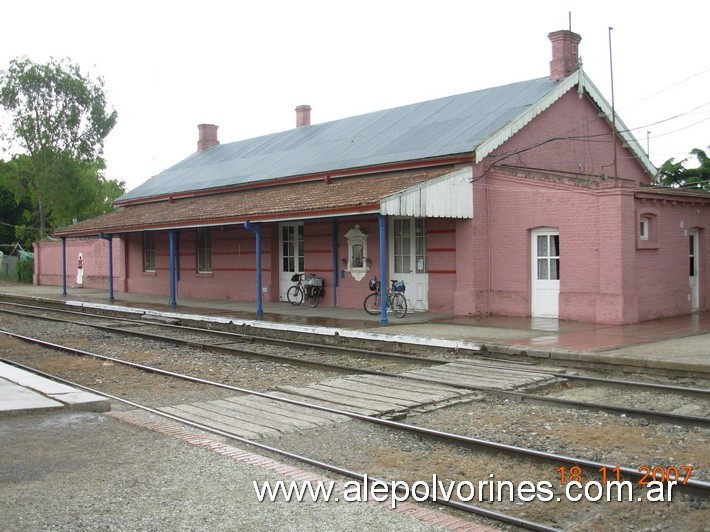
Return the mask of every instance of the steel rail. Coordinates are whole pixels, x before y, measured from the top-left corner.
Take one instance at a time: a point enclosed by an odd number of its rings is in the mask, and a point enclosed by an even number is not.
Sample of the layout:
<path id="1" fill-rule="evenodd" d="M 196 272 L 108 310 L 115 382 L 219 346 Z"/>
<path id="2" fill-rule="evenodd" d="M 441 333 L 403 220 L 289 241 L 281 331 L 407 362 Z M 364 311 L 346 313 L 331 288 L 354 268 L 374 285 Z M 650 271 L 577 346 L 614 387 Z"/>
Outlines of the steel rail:
<path id="1" fill-rule="evenodd" d="M 273 395 L 266 393 L 178 373 L 74 348 L 0 330 L 0 333 L 48 348 L 75 354 L 87 356 L 128 366 L 158 374 L 204 384 L 242 393 L 335 414 L 408 432 L 445 442 L 467 447 L 481 447 L 534 458 L 558 464 L 577 465 L 592 471 L 598 471 L 602 468 L 609 470 L 617 470 L 627 476 L 639 479 L 649 476 L 632 468 L 603 463 L 584 459 L 496 442 L 473 437 L 450 433 L 358 413 Z M 710 483 L 691 479 L 683 484 L 679 484 L 677 488 L 707 495 L 710 491 Z M 12 360 L 7 363 L 16 364 Z"/>
<path id="2" fill-rule="evenodd" d="M 520 368 L 521 371 L 528 373 L 545 374 L 576 381 L 591 382 L 603 385 L 623 387 L 635 387 L 637 388 L 672 392 L 694 396 L 710 396 L 710 389 L 688 387 L 654 383 L 647 383 L 636 381 L 629 381 L 617 379 L 608 379 L 599 377 L 583 376 L 531 368 Z M 496 368 L 507 369 L 516 364 L 505 362 L 497 364 L 491 364 L 487 366 Z M 460 361 L 460 363 L 469 363 L 469 361 Z"/>
<path id="3" fill-rule="evenodd" d="M 375 375 L 388 375 L 382 371 L 317 361 L 302 358 L 266 353 L 233 347 L 229 347 L 223 344 L 215 344 L 199 342 L 194 340 L 185 340 L 169 336 L 165 336 L 144 331 L 128 330 L 109 326 L 47 316 L 40 316 L 3 310 L 3 312 L 25 317 L 30 317 L 38 319 L 83 326 L 123 335 L 137 336 L 143 338 L 167 343 L 225 354 L 240 356 L 252 359 L 257 359 L 289 364 L 314 369 L 328 369 L 333 371 L 349 373 L 361 373 Z M 208 330 L 199 332 L 210 332 Z"/>
<path id="4" fill-rule="evenodd" d="M 312 348 L 329 351 L 397 359 L 440 365 L 451 362 L 442 359 L 382 351 L 378 351 L 285 339 L 274 338 L 258 335 L 215 330 L 198 327 L 126 318 L 82 311 L 83 312 L 5 301 L 0 301 L 1 304 L 41 310 L 50 310 L 54 312 L 114 320 L 122 322 L 133 323 L 146 327 L 151 326 L 168 328 L 226 337 L 233 337 L 249 342 L 255 340 L 276 345 Z M 710 396 L 710 389 L 695 388 L 671 385 L 576 375 L 545 370 L 532 367 L 523 368 L 513 363 L 494 360 L 488 362 L 482 357 L 474 362 L 477 366 L 501 369 L 513 369 L 524 373 L 543 374 L 574 381 L 589 382 L 608 386 L 631 387 L 697 396 Z M 3 310 L 2 312 L 24 316 L 30 316 L 58 321 L 66 321 L 61 319 Z M 118 329 L 86 323 L 79 324 L 99 328 L 103 327 L 113 332 L 127 334 L 132 333 Z M 469 360 L 457 360 L 458 363 L 473 363 Z M 66 320 L 73 324 L 78 322 Z"/>
<path id="5" fill-rule="evenodd" d="M 40 316 L 9 311 L 2 311 L 12 314 L 89 327 L 118 334 L 135 336 L 219 353 L 290 364 L 311 369 L 324 369 L 344 373 L 354 373 L 401 378 L 491 394 L 516 401 L 539 405 L 600 411 L 632 417 L 651 419 L 661 422 L 703 427 L 710 427 L 710 418 L 630 407 L 580 401 L 507 390 L 483 386 L 464 384 L 453 384 L 414 375 L 403 375 L 396 373 L 317 361 L 280 355 L 264 353 L 226 346 L 181 339 L 142 331 L 126 330 L 99 324 L 94 324 L 46 316 Z M 448 362 L 435 359 L 424 359 L 434 365 L 442 365 Z M 207 330 L 199 332 L 214 332 Z"/>
<path id="6" fill-rule="evenodd" d="M 448 362 L 437 359 L 387 351 L 377 351 L 357 348 L 278 338 L 274 338 L 258 335 L 210 329 L 185 325 L 179 325 L 150 320 L 148 316 L 144 315 L 146 319 L 141 320 L 101 314 L 97 314 L 84 311 L 78 311 L 3 301 L 0 304 L 40 310 L 49 310 L 53 312 L 126 322 L 148 327 L 161 327 L 238 339 L 247 343 L 257 340 L 263 343 L 277 345 L 311 348 L 328 351 L 384 358 L 390 358 L 418 362 L 437 364 L 442 364 Z M 0 312 L 22 316 L 31 316 L 58 321 L 67 321 L 71 323 L 78 323 L 73 321 L 4 310 L 0 310 Z M 87 326 L 98 327 L 92 324 L 82 323 Z M 118 328 L 115 332 L 122 332 Z"/>
<path id="7" fill-rule="evenodd" d="M 368 479 L 372 482 L 382 482 L 390 486 L 394 483 L 364 473 L 360 473 L 329 463 L 294 453 L 253 440 L 172 414 L 79 384 L 16 362 L 0 358 L 0 361 L 7 363 L 42 376 L 122 403 L 137 409 L 210 433 L 231 439 L 250 446 L 282 456 L 363 482 Z M 427 500 L 432 502 L 491 519 L 497 521 L 515 525 L 526 529 L 544 532 L 559 532 L 559 529 L 539 523 L 464 503 L 453 500 L 440 499 L 430 495 Z M 416 489 L 412 491 L 421 498 L 422 492 Z"/>

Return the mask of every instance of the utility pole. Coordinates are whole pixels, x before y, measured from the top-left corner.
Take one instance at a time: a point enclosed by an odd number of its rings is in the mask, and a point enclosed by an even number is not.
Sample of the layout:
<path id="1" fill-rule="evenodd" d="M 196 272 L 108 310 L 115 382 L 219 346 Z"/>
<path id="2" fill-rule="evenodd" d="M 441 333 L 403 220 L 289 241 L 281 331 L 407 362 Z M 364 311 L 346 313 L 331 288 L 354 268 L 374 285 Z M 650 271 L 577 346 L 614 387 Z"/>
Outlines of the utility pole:
<path id="1" fill-rule="evenodd" d="M 612 131 L 613 153 L 613 157 L 614 175 L 615 181 L 618 181 L 617 150 L 616 130 L 615 119 L 615 110 L 614 87 L 613 69 L 612 48 L 611 32 L 614 28 L 609 26 L 609 45 L 610 65 L 611 87 L 612 118 Z"/>

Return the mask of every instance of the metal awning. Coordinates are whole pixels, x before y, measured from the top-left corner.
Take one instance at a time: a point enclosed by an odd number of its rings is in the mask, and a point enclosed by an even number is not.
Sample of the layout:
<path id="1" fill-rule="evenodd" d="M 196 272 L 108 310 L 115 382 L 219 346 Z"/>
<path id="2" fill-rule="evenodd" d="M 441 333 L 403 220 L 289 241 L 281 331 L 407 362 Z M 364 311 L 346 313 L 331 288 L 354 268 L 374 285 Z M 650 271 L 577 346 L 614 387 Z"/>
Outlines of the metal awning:
<path id="1" fill-rule="evenodd" d="M 382 199 L 380 203 L 380 214 L 387 216 L 431 217 L 454 218 L 460 218 L 469 219 L 473 218 L 473 197 L 472 166 L 461 169 L 388 196 Z"/>

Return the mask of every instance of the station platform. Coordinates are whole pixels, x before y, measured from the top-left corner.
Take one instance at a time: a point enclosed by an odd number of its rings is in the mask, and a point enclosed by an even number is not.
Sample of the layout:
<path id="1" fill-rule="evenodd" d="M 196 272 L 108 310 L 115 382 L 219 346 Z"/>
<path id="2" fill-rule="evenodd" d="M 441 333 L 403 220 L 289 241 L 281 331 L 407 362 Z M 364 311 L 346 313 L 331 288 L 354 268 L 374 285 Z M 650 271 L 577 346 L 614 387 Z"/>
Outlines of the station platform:
<path id="1" fill-rule="evenodd" d="M 481 317 L 447 315 L 428 312 L 413 312 L 401 319 L 390 315 L 387 324 L 380 324 L 380 316 L 370 316 L 362 309 L 333 308 L 326 299 L 315 309 L 306 305 L 294 306 L 287 303 L 265 303 L 262 317 L 257 316 L 255 303 L 180 297 L 176 308 L 170 308 L 167 297 L 128 293 L 114 293 L 114 301 L 110 303 L 108 290 L 70 287 L 65 297 L 60 286 L 39 286 L 4 283 L 0 285 L 0 301 L 54 301 L 76 308 L 101 308 L 136 316 L 151 316 L 246 325 L 254 329 L 275 329 L 311 334 L 316 338 L 320 335 L 436 347 L 530 357 L 551 364 L 557 363 L 577 364 L 590 367 L 608 367 L 639 373 L 650 371 L 710 378 L 710 313 L 706 312 L 627 325 L 610 325 L 574 322 L 547 318 Z M 0 380 L 10 381 L 0 365 Z M 6 392 L 0 398 L 0 403 L 8 397 Z"/>
<path id="2" fill-rule="evenodd" d="M 0 362 L 0 417 L 22 414 L 32 412 L 45 412 L 59 410 L 66 410 L 96 412 L 105 412 L 110 410 L 110 401 L 106 398 L 65 385 L 13 366 Z"/>

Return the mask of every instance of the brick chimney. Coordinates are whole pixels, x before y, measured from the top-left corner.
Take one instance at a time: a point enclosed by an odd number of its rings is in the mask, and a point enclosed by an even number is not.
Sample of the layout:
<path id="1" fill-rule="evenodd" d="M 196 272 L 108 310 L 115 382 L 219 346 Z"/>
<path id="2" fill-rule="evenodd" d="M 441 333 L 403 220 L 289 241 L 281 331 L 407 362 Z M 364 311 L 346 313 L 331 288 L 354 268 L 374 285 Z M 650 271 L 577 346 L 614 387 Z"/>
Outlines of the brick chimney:
<path id="1" fill-rule="evenodd" d="M 549 34 L 548 37 L 552 44 L 552 60 L 550 63 L 550 80 L 556 80 L 562 79 L 578 69 L 578 46 L 582 38 L 580 35 L 568 30 L 560 30 Z"/>
<path id="2" fill-rule="evenodd" d="M 217 132 L 219 126 L 211 124 L 198 124 L 199 138 L 197 144 L 197 151 L 201 152 L 211 147 L 219 144 Z"/>
<path id="3" fill-rule="evenodd" d="M 295 108 L 296 114 L 296 127 L 307 126 L 311 124 L 311 120 L 310 116 L 311 108 L 309 105 L 300 105 Z"/>

